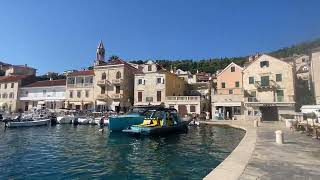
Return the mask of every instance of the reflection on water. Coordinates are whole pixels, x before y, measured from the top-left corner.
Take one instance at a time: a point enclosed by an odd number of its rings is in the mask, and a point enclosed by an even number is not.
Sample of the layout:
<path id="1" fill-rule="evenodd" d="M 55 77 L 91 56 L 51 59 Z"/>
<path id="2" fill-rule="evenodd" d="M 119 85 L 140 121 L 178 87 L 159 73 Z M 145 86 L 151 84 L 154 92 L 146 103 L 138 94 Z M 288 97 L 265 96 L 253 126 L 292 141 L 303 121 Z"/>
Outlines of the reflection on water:
<path id="1" fill-rule="evenodd" d="M 14 129 L 9 129 L 0 132 L 0 179 L 72 179 L 76 178 L 85 179 L 157 179 L 161 178 L 170 179 L 175 179 L 178 177 L 184 179 L 201 179 L 222 161 L 224 160 L 237 145 L 244 135 L 244 131 L 232 128 L 220 126 L 212 126 L 190 127 L 188 134 L 178 134 L 161 137 L 132 137 L 122 133 L 110 133 L 106 130 L 104 134 L 98 131 L 98 126 L 85 126 L 60 125 L 51 127 L 38 127 Z"/>

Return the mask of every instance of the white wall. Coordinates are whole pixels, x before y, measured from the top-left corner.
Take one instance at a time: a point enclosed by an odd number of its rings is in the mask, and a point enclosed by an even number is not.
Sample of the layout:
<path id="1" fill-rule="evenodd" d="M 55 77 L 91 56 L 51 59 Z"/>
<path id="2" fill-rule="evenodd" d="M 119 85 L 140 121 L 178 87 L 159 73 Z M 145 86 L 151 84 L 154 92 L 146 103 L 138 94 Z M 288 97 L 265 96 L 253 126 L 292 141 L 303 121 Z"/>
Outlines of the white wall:
<path id="1" fill-rule="evenodd" d="M 22 100 L 27 101 L 52 100 L 63 100 L 67 99 L 65 97 L 66 90 L 65 86 L 51 86 L 49 87 L 27 87 L 21 88 L 19 95 L 19 99 Z M 46 93 L 43 93 L 43 91 L 46 91 Z"/>

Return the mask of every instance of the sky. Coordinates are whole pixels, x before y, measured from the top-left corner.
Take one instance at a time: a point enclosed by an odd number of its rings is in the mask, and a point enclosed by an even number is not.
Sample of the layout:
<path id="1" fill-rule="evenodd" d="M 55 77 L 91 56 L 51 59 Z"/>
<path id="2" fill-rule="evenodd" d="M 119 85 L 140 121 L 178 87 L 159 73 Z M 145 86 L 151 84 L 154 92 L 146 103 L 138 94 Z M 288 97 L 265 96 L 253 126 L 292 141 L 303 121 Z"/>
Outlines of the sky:
<path id="1" fill-rule="evenodd" d="M 320 37 L 320 15 L 319 10 L 320 0 L 183 0 L 45 0 L 0 0 L 0 61 L 12 64 L 27 64 L 37 69 L 39 75 L 49 72 L 63 72 L 64 70 L 84 68 L 92 65 L 95 58 L 95 52 L 100 39 L 104 42 L 107 57 L 116 55 L 125 60 L 152 59 L 203 59 L 221 57 L 229 57 L 249 55 L 259 52 L 267 52 Z"/>

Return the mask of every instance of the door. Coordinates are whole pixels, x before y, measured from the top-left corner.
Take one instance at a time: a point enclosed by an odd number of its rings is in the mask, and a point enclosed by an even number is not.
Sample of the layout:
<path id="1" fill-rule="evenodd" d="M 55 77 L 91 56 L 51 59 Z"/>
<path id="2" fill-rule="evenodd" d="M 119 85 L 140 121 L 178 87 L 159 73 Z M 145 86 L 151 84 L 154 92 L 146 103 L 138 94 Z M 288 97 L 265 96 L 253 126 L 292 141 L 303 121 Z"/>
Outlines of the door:
<path id="1" fill-rule="evenodd" d="M 278 108 L 275 106 L 271 106 L 269 107 L 261 107 L 260 110 L 262 114 L 262 120 L 265 121 L 278 121 Z"/>
<path id="2" fill-rule="evenodd" d="M 29 102 L 25 102 L 25 106 L 24 111 L 28 111 L 29 110 L 28 106 L 29 108 Z"/>

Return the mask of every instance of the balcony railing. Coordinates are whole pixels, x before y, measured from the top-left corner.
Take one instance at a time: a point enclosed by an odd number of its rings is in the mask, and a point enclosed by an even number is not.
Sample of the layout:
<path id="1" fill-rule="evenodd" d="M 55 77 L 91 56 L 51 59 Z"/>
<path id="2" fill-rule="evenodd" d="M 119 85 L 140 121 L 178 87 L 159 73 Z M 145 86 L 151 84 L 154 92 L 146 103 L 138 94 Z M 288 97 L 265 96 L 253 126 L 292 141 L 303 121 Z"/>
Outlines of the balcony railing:
<path id="1" fill-rule="evenodd" d="M 245 101 L 248 102 L 295 102 L 294 97 L 292 96 L 286 96 L 288 97 L 280 96 L 276 96 L 278 97 L 273 98 L 275 97 L 265 98 L 266 97 L 262 98 L 250 97 L 245 98 Z"/>
<path id="2" fill-rule="evenodd" d="M 97 82 L 97 85 L 102 86 L 108 85 L 111 83 L 107 80 L 106 79 L 102 80 L 98 80 Z"/>
<path id="3" fill-rule="evenodd" d="M 258 89 L 275 89 L 279 88 L 279 86 L 274 80 L 271 80 L 263 82 L 259 81 L 255 81 L 255 87 Z"/>
<path id="4" fill-rule="evenodd" d="M 166 99 L 166 101 L 200 101 L 200 96 L 167 96 Z"/>
<path id="5" fill-rule="evenodd" d="M 67 84 L 67 87 L 70 88 L 78 88 L 87 87 L 91 87 L 94 85 L 91 83 L 80 83 L 78 84 Z"/>
<path id="6" fill-rule="evenodd" d="M 109 98 L 111 97 L 106 94 L 99 94 L 101 95 L 97 95 L 97 99 L 111 99 Z"/>
<path id="7" fill-rule="evenodd" d="M 112 84 L 122 84 L 123 83 L 123 79 L 113 79 L 112 82 Z"/>
<path id="8" fill-rule="evenodd" d="M 114 99 L 119 99 L 123 98 L 123 94 L 113 94 L 112 97 Z"/>

